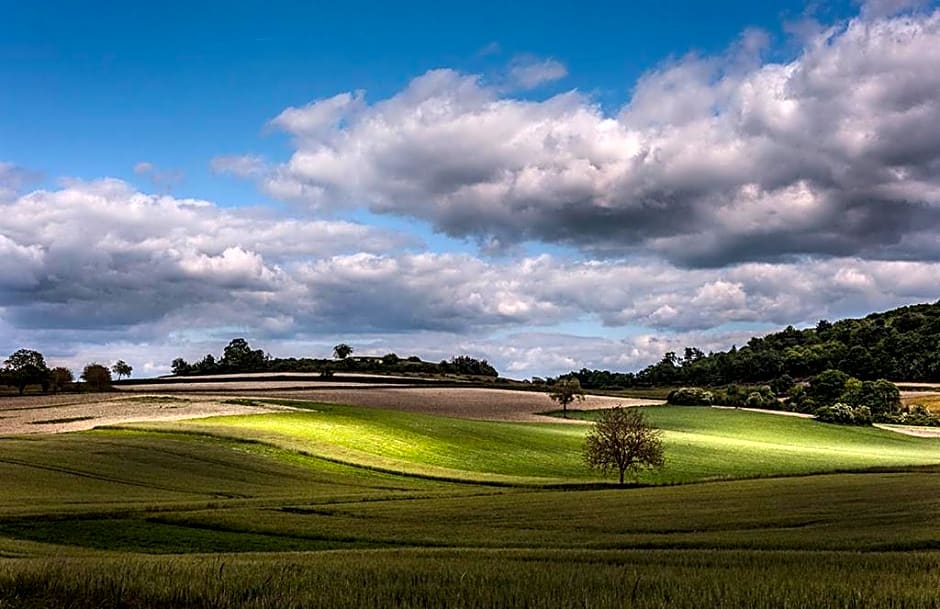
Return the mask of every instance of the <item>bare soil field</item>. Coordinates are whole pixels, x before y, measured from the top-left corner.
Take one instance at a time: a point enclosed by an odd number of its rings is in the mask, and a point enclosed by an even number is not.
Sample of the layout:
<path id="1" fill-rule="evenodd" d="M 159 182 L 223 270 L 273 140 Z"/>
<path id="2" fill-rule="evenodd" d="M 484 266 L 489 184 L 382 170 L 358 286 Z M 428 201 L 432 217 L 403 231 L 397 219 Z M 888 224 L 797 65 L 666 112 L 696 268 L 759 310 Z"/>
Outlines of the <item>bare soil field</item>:
<path id="1" fill-rule="evenodd" d="M 906 406 L 917 405 L 923 405 L 929 410 L 940 415 L 940 392 L 936 393 L 924 392 L 901 392 L 902 401 Z"/>
<path id="2" fill-rule="evenodd" d="M 145 383 L 120 385 L 121 391 L 153 393 L 164 392 L 200 392 L 204 393 L 217 392 L 269 391 L 274 390 L 302 390 L 308 388 L 328 389 L 335 388 L 380 387 L 401 387 L 401 384 L 393 384 L 371 383 L 367 384 L 350 381 L 271 381 L 240 381 L 198 382 L 176 382 L 171 384 Z"/>
<path id="3" fill-rule="evenodd" d="M 145 390 L 146 384 L 134 386 L 133 392 L 118 392 L 102 394 L 73 394 L 46 396 L 0 397 L 0 435 L 19 434 L 56 433 L 91 429 L 97 426 L 133 422 L 186 419 L 235 414 L 251 414 L 291 409 L 287 406 L 257 404 L 249 405 L 232 403 L 233 397 L 290 399 L 383 408 L 471 419 L 522 422 L 557 422 L 561 421 L 538 413 L 558 409 L 558 405 L 543 393 L 481 388 L 454 388 L 410 387 L 347 383 L 331 388 L 297 388 L 295 384 L 283 389 L 275 382 L 210 383 L 224 386 L 227 391 L 224 395 L 211 395 L 206 383 L 174 384 L 172 394 L 159 394 L 160 386 L 152 386 L 156 391 L 150 394 L 136 394 Z M 608 408 L 619 405 L 632 406 L 663 403 L 656 400 L 588 396 L 573 406 L 580 409 Z"/>
<path id="4" fill-rule="evenodd" d="M 910 382 L 898 381 L 896 382 L 892 382 L 896 385 L 903 387 L 909 387 L 921 389 L 936 390 L 940 393 L 940 383 L 920 382 Z"/>
<path id="5" fill-rule="evenodd" d="M 557 418 L 544 416 L 538 413 L 560 409 L 545 393 L 482 388 L 432 388 L 424 387 L 406 388 L 398 387 L 388 388 L 369 385 L 354 389 L 316 389 L 296 391 L 266 392 L 263 397 L 274 397 L 385 408 L 469 419 L 526 422 L 560 422 Z M 572 408 L 585 409 L 611 408 L 620 405 L 626 407 L 630 406 L 664 404 L 664 401 L 588 395 L 584 401 L 573 404 Z"/>
<path id="6" fill-rule="evenodd" d="M 98 426 L 134 422 L 176 420 L 234 414 L 252 414 L 290 409 L 288 407 L 271 405 L 247 405 L 224 403 L 224 398 L 196 396 L 185 398 L 162 396 L 128 396 L 115 393 L 71 395 L 9 397 L 0 399 L 0 435 L 58 433 L 91 429 Z"/>
<path id="7" fill-rule="evenodd" d="M 321 372 L 259 372 L 257 373 L 243 373 L 200 375 L 188 375 L 181 377 L 170 375 L 158 377 L 160 379 L 177 379 L 182 378 L 196 380 L 223 380 L 235 378 L 268 378 L 280 376 L 322 378 Z M 391 379 L 408 380 L 417 378 L 427 381 L 445 381 L 449 380 L 431 377 L 375 374 L 348 372 L 338 372 L 333 375 L 337 380 L 356 379 Z"/>

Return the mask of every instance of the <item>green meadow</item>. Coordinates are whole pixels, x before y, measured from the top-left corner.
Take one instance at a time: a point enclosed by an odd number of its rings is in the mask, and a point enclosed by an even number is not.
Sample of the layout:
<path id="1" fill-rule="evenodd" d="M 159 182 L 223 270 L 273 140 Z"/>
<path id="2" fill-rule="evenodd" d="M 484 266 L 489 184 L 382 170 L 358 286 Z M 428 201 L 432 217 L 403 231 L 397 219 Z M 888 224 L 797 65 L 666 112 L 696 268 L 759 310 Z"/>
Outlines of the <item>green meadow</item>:
<path id="1" fill-rule="evenodd" d="M 587 423 L 507 423 L 476 421 L 347 406 L 303 404 L 304 411 L 134 425 L 56 436 L 0 437 L 0 607 L 593 607 L 940 607 L 940 442 L 872 428 L 848 428 L 802 419 L 743 411 L 674 406 L 644 408 L 649 420 L 663 431 L 668 467 L 624 489 L 584 468 L 579 452 Z M 590 419 L 597 413 L 573 412 L 575 418 Z"/>
<path id="2" fill-rule="evenodd" d="M 334 461 L 406 475 L 461 481 L 538 485 L 603 481 L 582 463 L 581 448 L 587 425 L 560 422 L 532 424 L 466 420 L 371 408 L 306 403 L 307 412 L 221 417 L 170 424 L 136 426 L 142 429 L 199 433 L 218 438 L 249 440 Z M 639 482 L 656 484 L 692 482 L 713 479 L 771 476 L 938 463 L 940 442 L 879 429 L 832 425 L 806 419 L 740 410 L 671 406 L 642 407 L 649 421 L 664 432 L 668 465 L 661 471 L 642 475 Z M 587 423 L 598 413 L 589 411 L 571 411 L 569 416 Z"/>

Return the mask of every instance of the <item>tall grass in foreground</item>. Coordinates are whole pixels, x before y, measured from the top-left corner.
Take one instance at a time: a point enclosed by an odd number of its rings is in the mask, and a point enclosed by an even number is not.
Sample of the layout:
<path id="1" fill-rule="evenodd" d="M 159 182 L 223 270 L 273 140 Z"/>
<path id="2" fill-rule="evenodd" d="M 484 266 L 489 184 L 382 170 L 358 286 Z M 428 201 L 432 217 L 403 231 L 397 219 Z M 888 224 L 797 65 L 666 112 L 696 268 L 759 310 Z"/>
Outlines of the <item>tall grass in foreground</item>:
<path id="1" fill-rule="evenodd" d="M 142 608 L 146 607 L 286 609 L 306 607 L 365 609 L 406 608 L 624 608 L 691 608 L 713 607 L 751 609 L 798 607 L 937 609 L 940 605 L 940 553 L 879 553 L 680 551 L 461 551 L 395 550 L 314 554 L 193 557 L 129 557 L 90 561 L 78 559 L 0 562 L 0 606 L 4 608 L 68 607 L 72 609 Z"/>

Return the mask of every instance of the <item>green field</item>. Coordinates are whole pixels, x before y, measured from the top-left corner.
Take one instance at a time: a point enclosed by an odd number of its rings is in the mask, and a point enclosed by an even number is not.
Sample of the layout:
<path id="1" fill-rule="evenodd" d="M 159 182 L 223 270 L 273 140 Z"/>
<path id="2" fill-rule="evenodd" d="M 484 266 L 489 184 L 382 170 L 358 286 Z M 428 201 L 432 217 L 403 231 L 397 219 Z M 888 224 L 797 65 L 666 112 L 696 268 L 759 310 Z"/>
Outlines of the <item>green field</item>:
<path id="1" fill-rule="evenodd" d="M 809 420 L 731 410 L 667 407 L 643 409 L 664 434 L 668 468 L 643 482 L 694 483 L 619 489 L 582 466 L 578 447 L 588 425 L 492 423 L 351 407 L 307 404 L 305 412 L 218 418 L 59 435 L 0 438 L 0 607 L 575 607 L 940 607 L 940 441 L 912 438 L 881 430 L 837 427 Z"/>
<path id="2" fill-rule="evenodd" d="M 180 423 L 139 426 L 148 429 L 167 429 L 255 441 L 332 460 L 398 473 L 455 480 L 515 484 L 543 484 L 599 481 L 598 475 L 583 466 L 580 450 L 588 426 L 567 423 L 527 424 L 464 420 L 380 409 L 316 404 L 308 404 L 309 412 L 225 417 Z M 940 441 L 902 435 L 881 429 L 838 426 L 805 419 L 738 410 L 672 406 L 641 408 L 653 425 L 664 431 L 668 464 L 663 471 L 641 476 L 642 483 L 678 483 L 714 479 L 797 474 L 882 467 L 934 464 L 940 461 Z M 589 419 L 597 413 L 572 411 L 570 417 Z"/>

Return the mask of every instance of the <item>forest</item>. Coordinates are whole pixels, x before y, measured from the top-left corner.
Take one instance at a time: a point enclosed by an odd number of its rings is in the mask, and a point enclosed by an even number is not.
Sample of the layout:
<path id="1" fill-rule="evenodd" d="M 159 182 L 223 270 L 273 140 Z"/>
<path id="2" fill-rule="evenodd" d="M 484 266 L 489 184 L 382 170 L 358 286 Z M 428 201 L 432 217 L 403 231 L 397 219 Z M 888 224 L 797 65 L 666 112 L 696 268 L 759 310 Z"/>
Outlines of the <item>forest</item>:
<path id="1" fill-rule="evenodd" d="M 861 318 L 836 321 L 821 320 L 813 327 L 799 330 L 790 325 L 782 331 L 751 339 L 743 346 L 706 354 L 696 347 L 686 347 L 683 353 L 667 352 L 661 360 L 635 373 L 627 373 L 582 369 L 563 376 L 577 378 L 585 389 L 614 390 L 635 387 L 662 386 L 721 386 L 733 384 L 770 384 L 779 379 L 803 379 L 815 376 L 826 370 L 838 370 L 858 379 L 872 381 L 883 378 L 898 382 L 940 382 L 940 300 L 936 303 L 907 306 Z"/>

